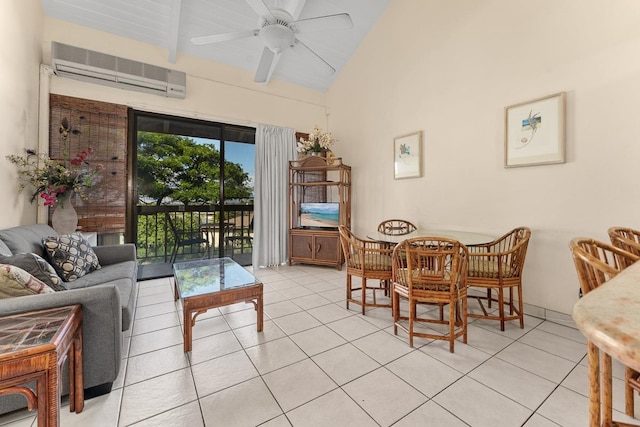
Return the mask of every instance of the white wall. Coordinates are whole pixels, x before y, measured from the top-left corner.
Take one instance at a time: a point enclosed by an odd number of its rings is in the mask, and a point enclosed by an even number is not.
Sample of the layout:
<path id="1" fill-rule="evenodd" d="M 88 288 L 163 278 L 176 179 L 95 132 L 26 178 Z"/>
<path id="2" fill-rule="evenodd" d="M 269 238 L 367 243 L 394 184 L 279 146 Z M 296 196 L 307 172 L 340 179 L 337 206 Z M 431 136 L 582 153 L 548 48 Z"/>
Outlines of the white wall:
<path id="1" fill-rule="evenodd" d="M 616 224 L 640 228 L 638 112 L 640 104 L 640 2 L 634 0 L 543 0 L 533 3 L 523 0 L 443 0 L 437 1 L 407 0 L 394 1 L 337 79 L 329 92 L 330 129 L 340 140 L 335 149 L 353 169 L 354 228 L 360 235 L 386 217 L 404 217 L 424 227 L 465 229 L 500 234 L 523 224 L 533 229 L 525 268 L 524 303 L 570 314 L 579 287 L 567 244 L 572 237 L 585 235 L 608 241 L 606 229 Z M 503 164 L 503 107 L 562 91 L 567 92 L 567 164 L 504 169 Z M 418 179 L 393 180 L 393 137 L 419 130 L 424 132 L 424 176 Z"/>
<path id="2" fill-rule="evenodd" d="M 35 223 L 35 208 L 29 204 L 27 191 L 18 195 L 18 184 L 16 180 L 16 168 L 5 159 L 5 155 L 23 155 L 26 148 L 36 148 L 38 144 L 38 109 L 39 67 L 41 55 L 40 44 L 42 37 L 42 29 L 43 15 L 39 1 L 4 0 L 1 7 L 0 18 L 0 38 L 3 42 L 0 51 L 0 92 L 0 159 L 0 180 L 3 184 L 0 188 L 0 198 L 3 202 L 0 228 L 25 223 Z"/>

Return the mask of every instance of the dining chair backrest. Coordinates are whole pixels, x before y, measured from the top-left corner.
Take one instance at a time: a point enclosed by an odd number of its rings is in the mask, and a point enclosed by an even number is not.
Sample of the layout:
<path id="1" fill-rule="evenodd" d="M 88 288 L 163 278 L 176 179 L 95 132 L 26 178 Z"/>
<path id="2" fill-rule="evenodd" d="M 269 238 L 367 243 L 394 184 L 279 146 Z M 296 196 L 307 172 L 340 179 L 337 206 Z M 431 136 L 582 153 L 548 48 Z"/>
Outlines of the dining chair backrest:
<path id="1" fill-rule="evenodd" d="M 408 234 L 417 229 L 415 225 L 409 221 L 400 219 L 389 219 L 382 222 L 378 225 L 378 232 L 388 235 L 404 235 Z"/>
<path id="2" fill-rule="evenodd" d="M 402 241 L 393 250 L 393 280 L 395 285 L 407 288 L 409 296 L 430 293 L 455 293 L 466 287 L 468 254 L 467 247 L 458 241 L 452 239 L 437 237 L 419 237 Z"/>
<path id="3" fill-rule="evenodd" d="M 599 241 L 591 238 L 576 238 L 571 240 L 570 246 L 583 295 L 598 287 L 615 276 L 622 270 L 639 259 L 640 257 L 634 254 L 604 242 Z"/>
<path id="4" fill-rule="evenodd" d="M 359 270 L 363 274 L 374 271 L 391 271 L 391 258 L 392 250 L 386 245 L 380 242 L 362 239 L 358 237 L 348 228 L 341 225 L 339 231 L 341 238 L 341 243 L 347 268 L 354 270 Z"/>
<path id="5" fill-rule="evenodd" d="M 638 230 L 626 227 L 610 227 L 608 232 L 612 245 L 634 254 L 640 257 L 640 230 Z"/>
<path id="6" fill-rule="evenodd" d="M 512 230 L 490 243 L 477 245 L 469 246 L 469 276 L 478 279 L 494 279 L 498 281 L 505 279 L 517 279 L 521 278 L 531 233 L 529 227 L 519 227 Z"/>

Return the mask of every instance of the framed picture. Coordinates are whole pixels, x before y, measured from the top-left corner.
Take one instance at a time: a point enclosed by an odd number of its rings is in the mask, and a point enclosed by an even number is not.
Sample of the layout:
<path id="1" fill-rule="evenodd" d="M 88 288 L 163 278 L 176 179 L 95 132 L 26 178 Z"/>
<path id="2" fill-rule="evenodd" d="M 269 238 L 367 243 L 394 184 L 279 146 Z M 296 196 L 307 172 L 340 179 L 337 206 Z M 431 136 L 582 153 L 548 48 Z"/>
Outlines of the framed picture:
<path id="1" fill-rule="evenodd" d="M 505 112 L 505 167 L 514 167 L 561 163 L 565 163 L 565 91 L 556 94 L 506 107 Z"/>
<path id="2" fill-rule="evenodd" d="M 420 177 L 422 174 L 422 132 L 420 131 L 414 133 L 398 137 L 394 139 L 394 178 L 399 179 Z"/>

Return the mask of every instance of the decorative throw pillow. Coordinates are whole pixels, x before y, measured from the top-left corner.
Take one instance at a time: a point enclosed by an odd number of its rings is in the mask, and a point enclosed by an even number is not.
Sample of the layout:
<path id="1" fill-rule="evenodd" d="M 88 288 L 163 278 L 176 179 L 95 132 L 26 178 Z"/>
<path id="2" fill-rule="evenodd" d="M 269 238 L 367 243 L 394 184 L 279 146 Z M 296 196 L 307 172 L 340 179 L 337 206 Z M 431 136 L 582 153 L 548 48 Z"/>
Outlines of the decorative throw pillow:
<path id="1" fill-rule="evenodd" d="M 21 268 L 7 264 L 0 264 L 0 299 L 38 294 L 53 293 L 54 291 L 44 283 L 31 275 Z"/>
<path id="2" fill-rule="evenodd" d="M 87 240 L 79 233 L 72 233 L 65 235 L 47 237 L 43 239 L 43 245 L 50 261 L 59 276 L 65 281 L 70 282 L 90 272 L 101 268 L 98 259 Z"/>
<path id="3" fill-rule="evenodd" d="M 44 259 L 38 255 L 33 253 L 24 253 L 8 256 L 0 255 L 0 263 L 13 265 L 26 271 L 30 274 L 44 283 L 55 291 L 59 291 L 66 290 L 62 283 L 62 279 L 57 274 L 54 268 Z"/>

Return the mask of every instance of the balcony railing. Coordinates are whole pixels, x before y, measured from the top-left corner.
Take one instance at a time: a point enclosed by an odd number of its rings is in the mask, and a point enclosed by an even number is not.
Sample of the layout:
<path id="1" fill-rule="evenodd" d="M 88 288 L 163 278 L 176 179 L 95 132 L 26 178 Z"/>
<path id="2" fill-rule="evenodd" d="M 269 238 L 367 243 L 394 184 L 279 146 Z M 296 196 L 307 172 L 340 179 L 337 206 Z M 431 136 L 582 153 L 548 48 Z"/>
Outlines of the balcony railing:
<path id="1" fill-rule="evenodd" d="M 195 206 L 171 205 L 154 206 L 138 205 L 137 210 L 137 254 L 139 264 L 169 263 L 211 257 L 230 256 L 243 265 L 250 265 L 253 243 L 253 205 L 227 205 L 201 205 Z M 171 221 L 175 226 L 175 232 L 171 226 Z"/>

